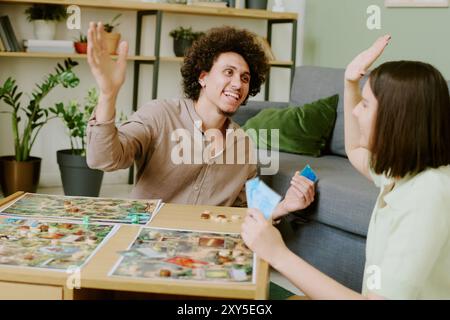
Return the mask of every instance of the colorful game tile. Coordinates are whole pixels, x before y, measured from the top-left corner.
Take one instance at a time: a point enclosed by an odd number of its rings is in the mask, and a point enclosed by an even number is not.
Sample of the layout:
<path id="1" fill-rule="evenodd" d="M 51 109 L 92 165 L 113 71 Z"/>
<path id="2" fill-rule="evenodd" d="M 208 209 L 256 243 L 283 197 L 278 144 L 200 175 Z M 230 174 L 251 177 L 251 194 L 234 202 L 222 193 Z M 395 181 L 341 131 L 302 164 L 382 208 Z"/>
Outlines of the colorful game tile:
<path id="1" fill-rule="evenodd" d="M 160 208 L 161 200 L 139 200 L 117 199 L 82 197 L 74 197 L 50 195 L 27 193 L 21 197 L 3 210 L 2 214 L 26 217 L 34 217 L 58 219 L 81 220 L 86 224 L 93 221 L 123 223 L 145 224 L 151 220 Z"/>
<path id="2" fill-rule="evenodd" d="M 104 242 L 109 237 L 115 232 L 117 226 L 109 224 L 91 224 L 87 225 L 80 223 L 67 223 L 12 217 L 0 216 L 0 266 L 10 266 L 39 268 L 65 271 L 73 267 L 81 267 L 88 262 L 93 255 Z"/>
<path id="3" fill-rule="evenodd" d="M 254 282 L 253 272 L 255 263 L 255 258 L 252 251 L 245 246 L 239 234 L 226 234 L 152 228 L 144 227 L 126 252 L 120 252 L 121 257 L 109 275 L 114 276 L 147 279 L 159 279 L 209 281 L 232 282 Z"/>

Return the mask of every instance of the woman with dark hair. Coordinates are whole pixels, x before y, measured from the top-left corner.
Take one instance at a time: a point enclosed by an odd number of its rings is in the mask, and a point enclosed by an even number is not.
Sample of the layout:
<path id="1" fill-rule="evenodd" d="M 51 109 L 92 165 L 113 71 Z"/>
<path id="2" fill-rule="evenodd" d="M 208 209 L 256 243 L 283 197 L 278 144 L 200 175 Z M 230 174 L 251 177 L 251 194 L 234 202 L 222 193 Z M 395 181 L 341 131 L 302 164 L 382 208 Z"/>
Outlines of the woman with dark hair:
<path id="1" fill-rule="evenodd" d="M 359 82 L 369 68 L 381 54 L 389 42 L 390 35 L 377 40 L 372 47 L 358 55 L 348 66 L 345 73 L 345 141 L 347 155 L 353 166 L 381 189 L 370 221 L 366 247 L 366 264 L 363 282 L 362 295 L 343 286 L 319 271 L 291 252 L 283 242 L 280 233 L 270 224 L 265 221 L 257 210 L 251 208 L 242 227 L 242 236 L 247 245 L 300 288 L 308 297 L 315 299 L 450 299 L 450 99 L 447 84 L 441 74 L 431 65 L 422 62 L 402 61 L 384 63 L 370 73 L 369 78 L 360 94 Z"/>
<path id="2" fill-rule="evenodd" d="M 159 198 L 166 202 L 186 204 L 197 204 L 223 206 L 245 206 L 245 182 L 256 176 L 256 163 L 248 136 L 230 118 L 249 97 L 257 94 L 266 77 L 269 66 L 267 58 L 255 35 L 246 30 L 229 27 L 213 28 L 195 42 L 185 58 L 181 69 L 185 98 L 154 100 L 141 107 L 124 123 L 117 128 L 114 123 L 116 98 L 125 80 L 128 45 L 125 41 L 119 45 L 117 61 L 113 61 L 106 50 L 104 29 L 102 25 L 91 22 L 88 32 L 88 62 L 92 73 L 99 87 L 99 101 L 88 126 L 87 162 L 90 167 L 108 171 L 127 168 L 136 163 L 137 169 L 136 183 L 131 196 L 135 198 Z M 277 208 L 275 215 L 282 215 L 293 209 L 297 210 L 308 206 L 314 196 L 314 186 L 306 181 L 300 181 L 298 185 L 291 187 L 287 195 Z M 237 159 L 225 155 L 233 154 L 236 146 Z"/>

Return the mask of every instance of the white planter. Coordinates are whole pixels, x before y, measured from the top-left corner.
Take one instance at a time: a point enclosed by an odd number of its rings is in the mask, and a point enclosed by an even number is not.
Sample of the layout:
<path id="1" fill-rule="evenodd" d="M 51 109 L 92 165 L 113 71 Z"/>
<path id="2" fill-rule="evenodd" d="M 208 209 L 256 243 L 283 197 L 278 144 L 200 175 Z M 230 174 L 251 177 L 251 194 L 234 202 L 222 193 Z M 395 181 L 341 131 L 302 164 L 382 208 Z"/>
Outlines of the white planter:
<path id="1" fill-rule="evenodd" d="M 33 21 L 34 25 L 34 34 L 36 39 L 41 40 L 54 40 L 55 38 L 56 30 L 56 26 L 57 22 L 56 21 L 46 20 L 35 20 Z"/>

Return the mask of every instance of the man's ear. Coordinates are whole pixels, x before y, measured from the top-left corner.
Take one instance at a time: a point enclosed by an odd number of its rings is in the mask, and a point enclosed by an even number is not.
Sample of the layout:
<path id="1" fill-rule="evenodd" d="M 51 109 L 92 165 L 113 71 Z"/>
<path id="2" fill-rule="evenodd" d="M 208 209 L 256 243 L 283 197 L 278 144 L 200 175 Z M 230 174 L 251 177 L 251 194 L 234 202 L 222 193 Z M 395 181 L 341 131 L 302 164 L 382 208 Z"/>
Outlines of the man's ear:
<path id="1" fill-rule="evenodd" d="M 201 87 L 205 87 L 206 85 L 206 79 L 208 75 L 208 72 L 204 71 L 202 71 L 199 77 L 199 80 L 198 81 L 201 86 Z"/>

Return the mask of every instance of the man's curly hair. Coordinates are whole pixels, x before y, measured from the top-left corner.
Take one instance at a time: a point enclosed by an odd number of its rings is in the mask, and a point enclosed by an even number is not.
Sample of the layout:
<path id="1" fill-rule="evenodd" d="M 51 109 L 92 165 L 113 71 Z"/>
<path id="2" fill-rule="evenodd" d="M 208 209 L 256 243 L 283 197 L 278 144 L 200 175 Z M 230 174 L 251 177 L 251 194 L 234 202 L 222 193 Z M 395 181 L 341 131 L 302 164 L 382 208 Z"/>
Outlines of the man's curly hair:
<path id="1" fill-rule="evenodd" d="M 254 96 L 260 92 L 260 89 L 266 78 L 269 68 L 269 61 L 255 34 L 247 30 L 226 26 L 224 27 L 210 29 L 205 35 L 193 43 L 192 47 L 188 50 L 181 69 L 183 88 L 185 96 L 195 101 L 199 98 L 201 87 L 198 81 L 202 71 L 209 72 L 219 55 L 226 52 L 233 52 L 241 55 L 247 63 L 249 67 L 251 77 L 249 87 L 249 96 Z M 244 101 L 244 105 L 248 98 Z"/>

